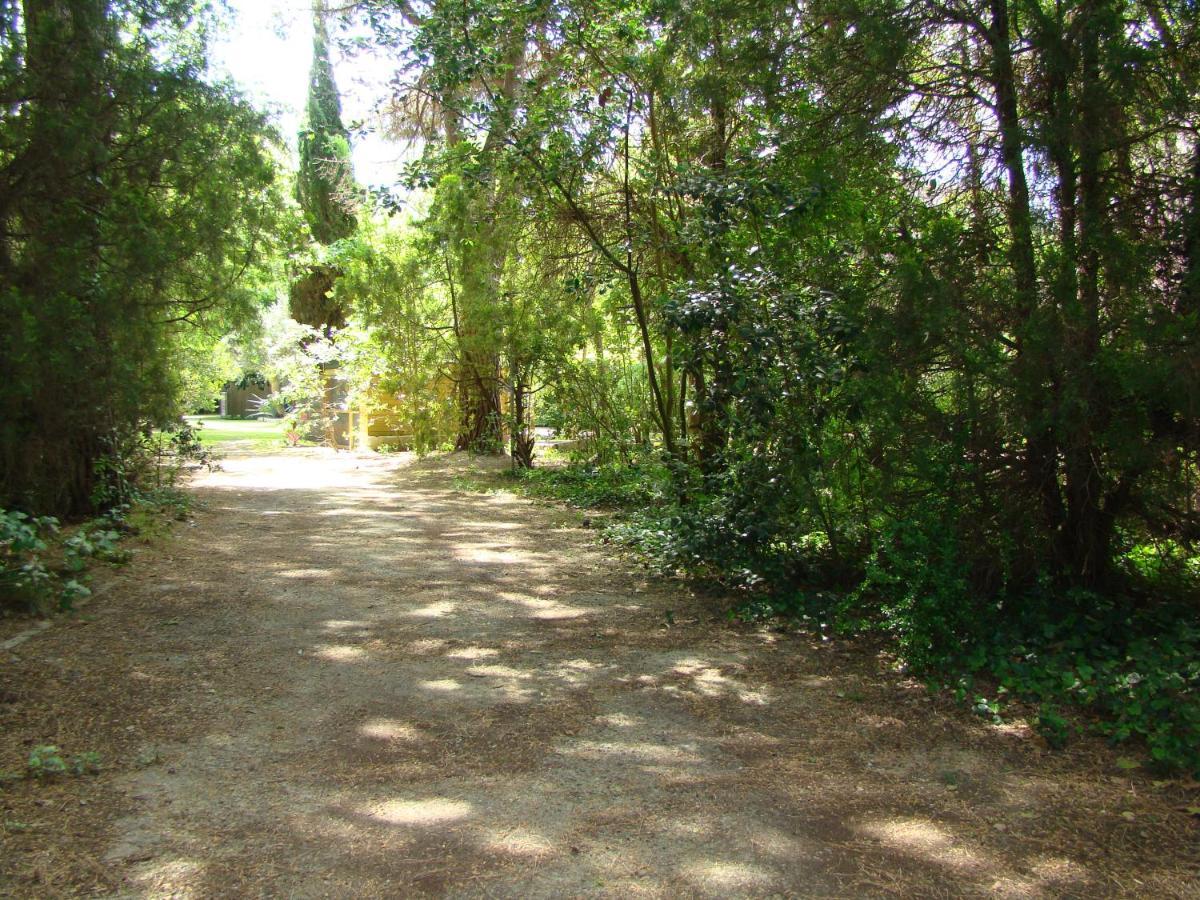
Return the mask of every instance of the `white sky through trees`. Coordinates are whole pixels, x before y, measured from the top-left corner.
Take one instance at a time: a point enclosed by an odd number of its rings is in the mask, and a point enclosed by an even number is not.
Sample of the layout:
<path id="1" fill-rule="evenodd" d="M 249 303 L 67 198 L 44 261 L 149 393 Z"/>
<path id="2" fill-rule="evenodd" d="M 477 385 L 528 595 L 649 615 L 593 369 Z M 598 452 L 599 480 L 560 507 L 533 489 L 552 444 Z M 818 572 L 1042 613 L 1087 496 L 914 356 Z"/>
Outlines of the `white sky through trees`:
<path id="1" fill-rule="evenodd" d="M 212 60 L 217 73 L 229 73 L 258 107 L 272 112 L 275 121 L 292 147 L 303 117 L 312 51 L 311 3 L 304 0 L 229 0 L 231 15 L 212 45 Z M 339 33 L 336 22 L 331 22 L 331 54 L 343 109 L 343 120 L 350 129 L 356 180 L 367 185 L 391 185 L 397 180 L 406 148 L 382 139 L 373 129 L 372 106 L 384 95 L 387 81 L 393 73 L 393 63 L 367 54 L 347 56 L 338 45 Z M 361 122 L 373 130 L 364 135 L 354 129 Z"/>

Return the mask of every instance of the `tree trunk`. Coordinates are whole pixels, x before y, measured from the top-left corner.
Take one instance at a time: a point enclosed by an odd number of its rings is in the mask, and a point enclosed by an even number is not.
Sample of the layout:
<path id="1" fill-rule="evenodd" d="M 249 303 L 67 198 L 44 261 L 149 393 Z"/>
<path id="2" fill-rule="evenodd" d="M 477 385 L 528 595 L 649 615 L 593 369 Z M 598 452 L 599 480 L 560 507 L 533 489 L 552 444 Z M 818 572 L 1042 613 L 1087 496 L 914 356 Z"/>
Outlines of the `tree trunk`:
<path id="1" fill-rule="evenodd" d="M 494 360 L 486 355 L 482 358 L 466 361 L 463 372 L 462 415 L 460 430 L 455 443 L 455 449 L 479 453 L 498 453 L 502 445 L 502 417 L 499 384 L 499 373 L 495 368 L 490 371 L 485 367 Z"/>
<path id="2" fill-rule="evenodd" d="M 531 469 L 533 465 L 535 434 L 529 423 L 529 396 L 528 385 L 518 377 L 514 382 L 512 396 L 512 428 L 510 442 L 510 453 L 514 469 Z"/>
<path id="3" fill-rule="evenodd" d="M 2 501 L 61 515 L 84 514 L 92 510 L 97 463 L 111 429 L 113 374 L 110 322 L 119 311 L 110 309 L 97 289 L 101 241 L 100 213 L 107 193 L 100 176 L 105 164 L 107 128 L 104 117 L 95 113 L 104 107 L 104 57 L 109 25 L 103 0 L 25 0 L 26 70 L 29 105 L 28 175 L 14 209 L 24 239 L 11 276 L 23 300 L 23 316 L 7 321 L 15 344 L 37 352 L 15 377 L 10 396 L 4 401 Z"/>
<path id="4" fill-rule="evenodd" d="M 1200 136 L 1193 138 L 1190 180 L 1187 196 L 1187 209 L 1184 222 L 1183 260 L 1184 265 L 1177 309 L 1179 315 L 1200 315 Z"/>
<path id="5" fill-rule="evenodd" d="M 1100 82 L 1099 47 L 1099 23 L 1094 3 L 1087 6 L 1082 37 L 1081 66 L 1082 85 L 1078 122 L 1079 191 L 1078 298 L 1069 311 L 1066 350 L 1069 367 L 1067 386 L 1071 404 L 1065 415 L 1064 454 L 1067 510 L 1065 539 L 1073 576 L 1086 586 L 1100 586 L 1109 571 L 1110 524 L 1104 513 L 1104 488 L 1095 433 L 1107 420 L 1107 403 L 1097 388 L 1095 373 L 1100 349 L 1100 310 L 1101 244 L 1104 238 L 1106 200 L 1101 172 L 1105 90 Z"/>
<path id="6" fill-rule="evenodd" d="M 1042 516 L 1044 530 L 1058 537 L 1064 512 L 1057 470 L 1057 450 L 1053 429 L 1052 410 L 1047 408 L 1046 395 L 1053 385 L 1051 350 L 1046 344 L 1045 323 L 1041 321 L 1029 190 L 1025 170 L 1022 128 L 1017 101 L 1008 0 L 990 0 L 991 26 L 987 35 L 992 57 L 991 77 L 996 99 L 996 113 L 999 126 L 1001 156 L 1008 182 L 1007 216 L 1010 235 L 1009 264 L 1013 274 L 1015 298 L 1015 341 L 1017 348 L 1014 363 L 1018 414 L 1025 441 L 1024 476 Z"/>
<path id="7" fill-rule="evenodd" d="M 464 389 L 460 432 L 455 442 L 456 449 L 482 453 L 499 453 L 503 446 L 500 388 L 499 334 L 495 324 L 498 311 L 500 277 L 507 254 L 502 237 L 496 234 L 492 197 L 484 195 L 468 206 L 468 221 L 464 223 L 469 239 L 462 240 L 460 251 L 461 265 L 458 307 L 459 379 Z"/>

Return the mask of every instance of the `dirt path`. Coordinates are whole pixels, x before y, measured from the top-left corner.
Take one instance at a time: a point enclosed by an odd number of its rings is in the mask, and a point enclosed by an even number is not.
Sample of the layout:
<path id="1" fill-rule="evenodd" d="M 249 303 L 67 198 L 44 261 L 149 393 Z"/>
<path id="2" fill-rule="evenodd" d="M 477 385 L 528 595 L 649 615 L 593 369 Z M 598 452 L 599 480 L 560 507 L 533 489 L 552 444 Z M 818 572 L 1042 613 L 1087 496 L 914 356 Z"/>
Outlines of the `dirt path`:
<path id="1" fill-rule="evenodd" d="M 11 769 L 39 742 L 103 754 L 102 775 L 1 789 L 0 895 L 40 897 L 91 892 L 122 897 L 699 896 L 1197 896 L 1197 828 L 1173 807 L 1180 789 L 1118 770 L 1104 750 L 1050 755 L 1025 731 L 992 727 L 926 696 L 861 651 L 714 621 L 718 610 L 605 555 L 573 514 L 512 498 L 456 492 L 452 476 L 465 460 L 362 459 L 315 452 L 233 458 L 195 485 L 205 507 L 162 546 L 139 554 L 85 620 L 53 629 L 4 659 L 2 765 Z"/>

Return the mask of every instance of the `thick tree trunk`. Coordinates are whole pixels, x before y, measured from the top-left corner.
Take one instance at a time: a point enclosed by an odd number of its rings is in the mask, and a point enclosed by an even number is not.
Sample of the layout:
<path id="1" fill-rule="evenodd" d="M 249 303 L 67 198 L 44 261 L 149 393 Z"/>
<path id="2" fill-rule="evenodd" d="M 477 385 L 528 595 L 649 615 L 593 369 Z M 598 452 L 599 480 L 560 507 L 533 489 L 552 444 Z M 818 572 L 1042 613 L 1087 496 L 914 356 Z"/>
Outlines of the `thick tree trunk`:
<path id="1" fill-rule="evenodd" d="M 500 453 L 503 447 L 500 368 L 500 287 L 510 245 L 499 223 L 507 218 L 500 213 L 508 190 L 501 173 L 493 169 L 480 173 L 466 207 L 467 213 L 460 235 L 460 293 L 457 303 L 457 329 L 461 407 L 460 430 L 455 443 L 457 449 L 483 453 Z M 523 34 L 513 34 L 508 48 L 503 76 L 495 88 L 497 101 L 507 111 L 491 125 L 480 151 L 480 157 L 490 165 L 511 136 L 511 106 L 523 84 L 520 74 L 527 50 Z M 459 136 L 457 114 L 451 113 L 444 123 L 447 141 L 452 147 Z"/>
<path id="2" fill-rule="evenodd" d="M 25 347 L 20 359 L 11 360 L 23 370 L 8 373 L 15 379 L 3 404 L 2 501 L 60 515 L 79 515 L 92 510 L 96 465 L 111 429 L 112 353 L 109 345 L 111 317 L 116 314 L 97 293 L 101 241 L 99 213 L 107 195 L 101 177 L 106 155 L 106 122 L 95 110 L 103 109 L 105 48 L 109 25 L 103 0 L 24 0 L 29 135 L 27 176 L 13 209 L 24 237 L 11 273 L 17 293 L 24 298 L 22 315 L 7 322 L 14 345 Z"/>

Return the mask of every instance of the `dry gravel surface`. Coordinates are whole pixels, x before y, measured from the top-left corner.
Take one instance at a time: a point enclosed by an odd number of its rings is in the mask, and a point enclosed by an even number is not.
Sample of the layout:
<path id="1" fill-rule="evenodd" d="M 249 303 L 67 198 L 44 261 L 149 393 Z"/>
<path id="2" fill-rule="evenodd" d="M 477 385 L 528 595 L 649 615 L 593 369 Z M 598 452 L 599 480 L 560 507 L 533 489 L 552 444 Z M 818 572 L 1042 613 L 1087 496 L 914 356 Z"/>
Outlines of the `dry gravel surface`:
<path id="1" fill-rule="evenodd" d="M 85 611 L 0 654 L 0 770 L 19 771 L 33 746 L 55 743 L 64 754 L 99 753 L 100 774 L 0 785 L 0 896 L 223 897 L 1200 897 L 1200 828 L 1187 810 L 1200 786 L 1185 779 L 1156 779 L 1088 740 L 1058 754 L 1020 725 L 994 726 L 907 681 L 870 646 L 730 623 L 727 598 L 694 595 L 682 584 L 654 580 L 600 543 L 575 512 L 500 494 L 467 493 L 455 477 L 482 464 L 464 457 L 373 457 L 300 450 L 233 457 L 193 481 L 199 504 L 193 520 L 138 548 L 129 566 L 97 576 L 105 589 Z"/>

